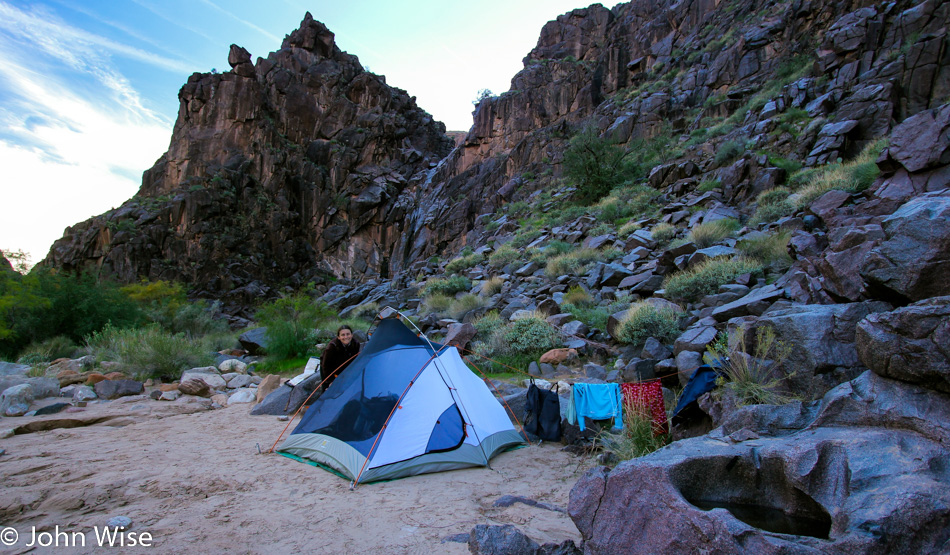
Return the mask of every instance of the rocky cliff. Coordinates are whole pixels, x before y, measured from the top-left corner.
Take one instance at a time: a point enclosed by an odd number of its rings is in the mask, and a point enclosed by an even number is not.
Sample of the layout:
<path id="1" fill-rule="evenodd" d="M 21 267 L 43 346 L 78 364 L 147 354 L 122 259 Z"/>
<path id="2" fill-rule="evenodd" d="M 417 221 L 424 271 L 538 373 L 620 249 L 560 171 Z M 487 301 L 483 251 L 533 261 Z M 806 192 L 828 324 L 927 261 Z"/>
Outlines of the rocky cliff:
<path id="1" fill-rule="evenodd" d="M 200 296 L 227 297 L 239 305 L 283 286 L 297 287 L 325 276 L 363 279 L 368 275 L 386 277 L 391 267 L 399 267 L 416 254 L 408 243 L 407 216 L 419 203 L 416 180 L 453 148 L 443 126 L 424 112 L 406 92 L 387 85 L 383 77 L 364 71 L 356 57 L 338 50 L 331 32 L 307 13 L 299 29 L 287 36 L 280 49 L 252 65 L 248 51 L 232 44 L 229 59 L 232 70 L 222 74 L 193 74 L 179 92 L 180 108 L 168 151 L 144 175 L 140 191 L 120 208 L 71 227 L 53 247 L 44 264 L 69 269 L 91 269 L 124 282 L 145 278 L 185 281 Z"/>

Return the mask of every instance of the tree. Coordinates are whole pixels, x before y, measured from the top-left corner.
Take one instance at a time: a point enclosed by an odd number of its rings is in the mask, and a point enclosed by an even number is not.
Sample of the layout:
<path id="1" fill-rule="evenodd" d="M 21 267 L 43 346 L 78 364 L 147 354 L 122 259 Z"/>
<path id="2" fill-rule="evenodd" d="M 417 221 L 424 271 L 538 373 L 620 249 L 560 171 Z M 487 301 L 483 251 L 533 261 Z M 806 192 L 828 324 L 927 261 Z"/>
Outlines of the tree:
<path id="1" fill-rule="evenodd" d="M 600 137 L 595 128 L 587 127 L 572 138 L 564 154 L 564 168 L 566 177 L 577 187 L 577 200 L 584 204 L 592 204 L 605 196 L 615 187 L 632 177 L 634 168 L 625 160 L 629 152 L 625 151 L 608 139 Z"/>
<path id="2" fill-rule="evenodd" d="M 489 89 L 485 88 L 478 91 L 477 99 L 473 101 L 473 105 L 479 105 L 483 100 L 491 98 L 496 95 Z"/>

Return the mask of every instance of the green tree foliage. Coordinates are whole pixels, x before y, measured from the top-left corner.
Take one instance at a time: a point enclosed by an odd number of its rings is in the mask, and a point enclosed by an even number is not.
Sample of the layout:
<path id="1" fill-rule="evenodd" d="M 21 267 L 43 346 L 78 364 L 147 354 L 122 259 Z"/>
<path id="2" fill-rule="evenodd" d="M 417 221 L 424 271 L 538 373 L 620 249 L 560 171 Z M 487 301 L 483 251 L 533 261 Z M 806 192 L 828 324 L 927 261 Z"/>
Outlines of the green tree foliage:
<path id="1" fill-rule="evenodd" d="M 100 330 L 108 324 L 121 328 L 136 325 L 144 320 L 144 315 L 137 305 L 114 284 L 107 282 L 97 282 L 93 275 L 70 275 L 47 269 L 35 269 L 26 276 L 7 272 L 0 274 L 0 356 L 13 357 L 30 343 L 57 336 L 64 336 L 78 343 L 87 335 Z"/>
<path id="2" fill-rule="evenodd" d="M 594 128 L 586 128 L 572 138 L 564 154 L 564 168 L 566 177 L 577 187 L 577 200 L 585 204 L 592 204 L 604 197 L 615 187 L 620 185 L 630 177 L 633 169 L 626 161 L 627 153 L 608 139 L 600 137 Z"/>
<path id="3" fill-rule="evenodd" d="M 322 321 L 335 317 L 335 313 L 323 303 L 314 302 L 306 292 L 298 292 L 265 304 L 257 312 L 256 319 L 262 325 L 267 327 L 268 347 L 268 354 L 283 359 L 302 357 L 309 354 L 317 354 L 313 350 L 317 341 L 317 329 Z"/>

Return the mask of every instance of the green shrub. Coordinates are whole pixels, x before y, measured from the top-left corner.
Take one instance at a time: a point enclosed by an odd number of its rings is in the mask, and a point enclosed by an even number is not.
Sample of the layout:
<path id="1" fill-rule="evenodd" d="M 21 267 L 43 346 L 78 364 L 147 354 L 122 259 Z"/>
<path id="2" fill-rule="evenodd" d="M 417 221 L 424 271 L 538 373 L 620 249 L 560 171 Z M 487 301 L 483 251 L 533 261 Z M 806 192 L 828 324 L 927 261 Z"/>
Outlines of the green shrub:
<path id="1" fill-rule="evenodd" d="M 184 334 L 172 334 L 153 324 L 145 327 L 120 329 L 108 325 L 103 330 L 90 334 L 86 340 L 88 349 L 100 360 L 117 362 L 137 379 L 162 379 L 168 381 L 178 379 L 183 370 L 213 364 L 215 353 L 200 341 L 187 338 Z"/>
<path id="2" fill-rule="evenodd" d="M 671 434 L 662 432 L 655 427 L 648 407 L 625 406 L 623 414 L 624 427 L 621 431 L 605 430 L 598 434 L 597 441 L 606 450 L 615 454 L 619 460 L 624 461 L 633 459 L 647 455 L 669 444 L 671 440 Z"/>
<path id="3" fill-rule="evenodd" d="M 454 259 L 447 264 L 445 268 L 446 272 L 451 273 L 457 273 L 473 267 L 482 262 L 484 258 L 483 255 L 473 253 L 471 254 Z"/>
<path id="4" fill-rule="evenodd" d="M 481 294 L 484 296 L 492 296 L 501 292 L 505 283 L 503 278 L 499 276 L 494 276 L 482 282 L 481 289 Z"/>
<path id="5" fill-rule="evenodd" d="M 318 339 L 316 330 L 322 322 L 336 317 L 335 312 L 324 304 L 315 302 L 303 291 L 267 303 L 260 307 L 256 314 L 256 320 L 267 329 L 266 335 L 268 339 L 267 354 L 281 360 L 315 354 L 315 345 Z"/>
<path id="6" fill-rule="evenodd" d="M 719 367 L 724 371 L 728 380 L 723 384 L 724 388 L 734 393 L 739 405 L 758 404 L 783 404 L 790 401 L 791 397 L 781 391 L 780 386 L 783 377 L 779 369 L 791 353 L 791 346 L 777 339 L 773 329 L 767 326 L 757 328 L 755 344 L 750 354 L 747 344 L 745 329 L 740 327 L 737 331 L 737 340 L 732 348 L 721 337 L 707 348 L 707 353 L 703 356 L 706 362 Z"/>
<path id="7" fill-rule="evenodd" d="M 721 187 L 721 180 L 715 179 L 704 179 L 697 188 L 698 191 L 704 193 L 717 189 Z"/>
<path id="8" fill-rule="evenodd" d="M 677 228 L 669 223 L 662 222 L 657 224 L 650 230 L 653 239 L 659 243 L 664 243 L 672 239 L 677 234 Z"/>
<path id="9" fill-rule="evenodd" d="M 732 218 L 727 218 L 701 224 L 691 229 L 688 239 L 692 242 L 699 248 L 706 248 L 726 238 L 742 227 L 738 221 Z"/>
<path id="10" fill-rule="evenodd" d="M 41 362 L 49 362 L 61 358 L 74 358 L 78 349 L 77 345 L 69 338 L 64 336 L 56 336 L 41 341 L 32 343 L 21 352 L 20 357 L 17 362 L 21 364 L 35 364 Z"/>
<path id="11" fill-rule="evenodd" d="M 489 265 L 495 268 L 502 268 L 512 263 L 521 258 L 521 254 L 519 251 L 509 244 L 504 244 L 497 248 L 489 257 Z"/>
<path id="12" fill-rule="evenodd" d="M 618 340 L 628 344 L 637 345 L 642 344 L 648 337 L 653 337 L 664 343 L 669 343 L 677 336 L 679 329 L 678 321 L 679 315 L 673 310 L 669 308 L 658 308 L 645 302 L 637 302 L 632 305 L 618 324 L 616 332 Z"/>
<path id="13" fill-rule="evenodd" d="M 593 305 L 594 301 L 589 292 L 579 285 L 574 285 L 563 295 L 563 302 L 572 304 L 578 306 L 588 306 Z"/>
<path id="14" fill-rule="evenodd" d="M 876 160 L 880 153 L 887 145 L 887 139 L 883 139 L 868 144 L 856 158 L 850 162 L 830 164 L 800 179 L 808 179 L 807 184 L 799 191 L 794 206 L 800 209 L 809 205 L 820 196 L 831 190 L 836 189 L 854 193 L 867 189 L 879 175 L 880 171 L 876 164 Z"/>
<path id="15" fill-rule="evenodd" d="M 427 314 L 445 314 L 449 309 L 454 299 L 446 295 L 439 293 L 433 293 L 424 298 L 422 306 L 423 312 Z"/>
<path id="16" fill-rule="evenodd" d="M 716 293 L 720 286 L 731 282 L 737 277 L 745 273 L 758 272 L 761 268 L 761 263 L 741 256 L 729 259 L 725 258 L 716 258 L 707 260 L 695 266 L 667 277 L 664 283 L 665 294 L 670 298 L 689 302 L 693 302 L 706 295 Z"/>
<path id="17" fill-rule="evenodd" d="M 486 339 L 497 331 L 503 329 L 505 325 L 505 321 L 501 317 L 498 311 L 491 311 L 474 320 L 473 325 L 476 329 L 477 338 Z"/>
<path id="18" fill-rule="evenodd" d="M 453 295 L 460 292 L 469 291 L 472 287 L 471 281 L 466 277 L 457 275 L 447 278 L 433 278 L 428 280 L 422 292 L 423 296 L 428 296 L 436 294 L 447 295 Z"/>
<path id="19" fill-rule="evenodd" d="M 545 270 L 546 275 L 550 277 L 557 277 L 561 275 L 583 273 L 588 264 L 597 261 L 602 261 L 606 258 L 604 252 L 596 249 L 586 248 L 581 248 L 562 255 L 555 256 L 549 260 Z"/>
<path id="20" fill-rule="evenodd" d="M 756 259 L 767 265 L 777 263 L 783 266 L 789 265 L 792 260 L 788 253 L 787 248 L 791 235 L 789 231 L 782 231 L 759 238 L 739 241 L 737 247 L 745 256 Z"/>
<path id="21" fill-rule="evenodd" d="M 535 314 L 529 317 L 522 318 L 508 324 L 504 331 L 503 336 L 510 350 L 519 353 L 545 351 L 562 346 L 559 332 L 545 321 L 544 317 L 540 314 Z"/>
<path id="22" fill-rule="evenodd" d="M 447 311 L 450 317 L 455 319 L 459 319 L 467 313 L 473 310 L 481 308 L 486 305 L 484 298 L 474 294 L 466 294 L 452 301 Z"/>
<path id="23" fill-rule="evenodd" d="M 764 223 L 769 223 L 774 222 L 784 217 L 789 216 L 795 212 L 795 208 L 792 203 L 787 200 L 784 200 L 770 204 L 759 205 L 749 222 L 750 225 L 755 226 Z"/>
<path id="24" fill-rule="evenodd" d="M 595 128 L 588 127 L 573 137 L 564 152 L 563 160 L 564 174 L 577 188 L 576 197 L 581 204 L 593 204 L 608 194 L 610 190 L 626 181 L 632 172 L 625 160 L 627 153 L 608 139 L 599 137 Z"/>
<path id="25" fill-rule="evenodd" d="M 380 308 L 377 302 L 361 303 L 356 308 L 349 312 L 349 317 L 357 319 L 367 319 L 372 320 L 379 312 Z"/>
<path id="26" fill-rule="evenodd" d="M 605 330 L 610 315 L 629 308 L 630 304 L 628 296 L 625 295 L 605 306 L 594 306 L 593 304 L 581 303 L 577 304 L 566 302 L 561 305 L 562 311 L 570 313 L 578 320 L 584 323 L 589 327 L 601 330 Z"/>
<path id="27" fill-rule="evenodd" d="M 641 228 L 640 224 L 636 222 L 631 221 L 624 224 L 619 228 L 617 233 L 621 237 L 627 237 L 637 230 Z"/>
<path id="28" fill-rule="evenodd" d="M 730 140 L 723 143 L 719 148 L 715 157 L 715 162 L 716 166 L 723 166 L 731 162 L 737 158 L 747 150 L 746 141 L 742 140 Z"/>

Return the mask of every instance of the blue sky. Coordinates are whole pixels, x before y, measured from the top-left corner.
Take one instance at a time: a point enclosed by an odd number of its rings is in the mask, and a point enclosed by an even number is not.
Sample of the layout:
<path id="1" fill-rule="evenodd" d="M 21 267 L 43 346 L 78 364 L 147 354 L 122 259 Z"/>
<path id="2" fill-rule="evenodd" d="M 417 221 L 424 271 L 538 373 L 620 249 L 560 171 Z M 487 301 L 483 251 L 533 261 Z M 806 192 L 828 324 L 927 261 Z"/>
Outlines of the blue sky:
<path id="1" fill-rule="evenodd" d="M 0 225 L 0 250 L 25 250 L 37 263 L 67 227 L 120 205 L 138 190 L 142 172 L 166 151 L 178 108 L 177 91 L 193 71 L 228 70 L 227 57 L 231 43 L 246 47 L 254 60 L 278 49 L 284 36 L 298 27 L 306 11 L 331 28 L 341 49 L 358 56 L 364 67 L 387 77 L 387 82 L 417 97 L 417 103 L 452 130 L 470 128 L 472 101 L 483 87 L 498 93 L 506 91 L 524 56 L 533 48 L 544 23 L 586 3 L 582 0 L 482 0 L 478 2 L 439 1 L 319 0 L 53 0 L 32 1 L 0 0 Z"/>

